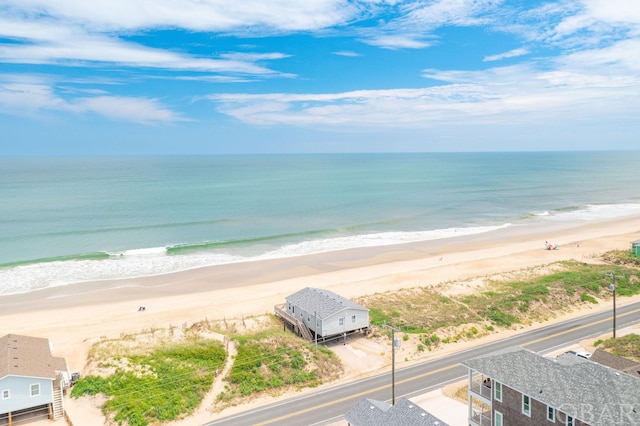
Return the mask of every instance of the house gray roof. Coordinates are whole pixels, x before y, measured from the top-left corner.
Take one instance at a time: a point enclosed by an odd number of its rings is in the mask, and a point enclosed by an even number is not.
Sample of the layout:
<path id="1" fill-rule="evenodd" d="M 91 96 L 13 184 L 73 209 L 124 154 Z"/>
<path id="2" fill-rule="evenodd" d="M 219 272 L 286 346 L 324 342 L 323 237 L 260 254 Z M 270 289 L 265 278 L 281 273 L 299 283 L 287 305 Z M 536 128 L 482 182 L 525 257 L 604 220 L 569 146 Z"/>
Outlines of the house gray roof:
<path id="1" fill-rule="evenodd" d="M 395 405 L 380 401 L 369 399 L 363 399 L 354 407 L 345 414 L 345 419 L 351 426 L 386 426 L 390 425 L 399 426 L 448 426 L 446 423 L 419 407 L 407 399 L 401 398 L 397 400 Z"/>
<path id="2" fill-rule="evenodd" d="M 0 379 L 9 376 L 21 376 L 56 379 L 56 371 L 67 370 L 66 361 L 62 358 L 52 356 L 48 339 L 20 335 L 10 334 L 0 338 Z"/>
<path id="3" fill-rule="evenodd" d="M 317 313 L 318 318 L 323 319 L 327 318 L 347 308 L 368 311 L 368 308 L 327 290 L 307 287 L 287 297 L 286 301 L 310 313 Z"/>
<path id="4" fill-rule="evenodd" d="M 496 381 L 588 424 L 595 426 L 611 424 L 612 415 L 623 416 L 624 424 L 640 425 L 640 379 L 585 359 L 568 354 L 561 355 L 555 359 L 546 358 L 526 349 L 516 346 L 463 362 L 463 365 Z M 608 415 L 596 415 L 607 410 Z"/>

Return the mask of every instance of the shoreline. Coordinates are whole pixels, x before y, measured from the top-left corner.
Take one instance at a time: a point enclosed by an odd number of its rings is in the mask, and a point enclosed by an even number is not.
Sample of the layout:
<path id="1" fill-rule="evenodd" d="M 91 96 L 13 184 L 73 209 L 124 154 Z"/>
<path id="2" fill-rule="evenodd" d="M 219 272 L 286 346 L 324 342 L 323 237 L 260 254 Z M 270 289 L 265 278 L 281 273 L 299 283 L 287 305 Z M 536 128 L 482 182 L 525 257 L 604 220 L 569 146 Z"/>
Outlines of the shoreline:
<path id="1" fill-rule="evenodd" d="M 433 257 L 440 259 L 448 254 L 474 251 L 490 245 L 497 249 L 507 244 L 531 242 L 542 248 L 544 240 L 551 238 L 554 243 L 565 240 L 564 236 L 573 233 L 581 233 L 589 228 L 636 222 L 637 216 L 579 225 L 563 223 L 508 227 L 484 233 L 398 244 L 353 248 L 294 256 L 197 267 L 179 271 L 129 278 L 85 281 L 55 286 L 28 292 L 0 295 L 0 312 L 17 312 L 33 308 L 41 309 L 47 305 L 56 308 L 77 305 L 69 298 L 81 298 L 83 303 L 104 303 L 104 298 L 99 294 L 116 293 L 108 297 L 109 302 L 125 300 L 131 296 L 148 297 L 148 290 L 153 290 L 160 296 L 168 292 L 164 287 L 180 285 L 179 291 L 184 294 L 204 291 L 223 290 L 240 286 L 262 284 L 347 269 L 380 265 L 395 262 L 415 261 Z M 214 289 L 204 283 L 214 277 Z M 533 247 L 522 246 L 523 250 Z"/>
<path id="2" fill-rule="evenodd" d="M 640 238 L 640 216 L 565 228 L 505 229 L 495 233 L 389 246 L 373 247 L 270 260 L 207 267 L 169 274 L 116 281 L 84 283 L 0 297 L 0 323 L 7 332 L 50 338 L 57 356 L 65 356 L 72 371 L 81 371 L 91 344 L 101 338 L 113 338 L 154 328 L 161 328 L 210 319 L 244 318 L 273 312 L 273 306 L 283 302 L 286 296 L 306 286 L 326 288 L 348 298 L 412 287 L 460 281 L 567 260 L 589 261 L 599 254 L 614 249 L 630 249 L 631 242 Z M 544 240 L 559 244 L 561 249 L 549 251 L 543 249 Z M 145 312 L 137 312 L 138 306 L 146 306 Z"/>

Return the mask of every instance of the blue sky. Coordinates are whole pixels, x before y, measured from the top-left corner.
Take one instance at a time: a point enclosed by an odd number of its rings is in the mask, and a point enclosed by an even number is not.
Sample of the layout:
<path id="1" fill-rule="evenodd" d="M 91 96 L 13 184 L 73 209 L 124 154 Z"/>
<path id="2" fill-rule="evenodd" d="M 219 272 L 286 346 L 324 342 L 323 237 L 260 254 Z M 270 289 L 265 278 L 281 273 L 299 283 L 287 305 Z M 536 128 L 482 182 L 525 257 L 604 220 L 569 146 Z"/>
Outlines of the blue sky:
<path id="1" fill-rule="evenodd" d="M 500 1 L 496 0 L 356 0 L 4 0 L 0 5 L 0 155 L 94 155 L 349 152 L 492 151 L 637 149 L 640 131 L 640 8 L 637 0 Z"/>

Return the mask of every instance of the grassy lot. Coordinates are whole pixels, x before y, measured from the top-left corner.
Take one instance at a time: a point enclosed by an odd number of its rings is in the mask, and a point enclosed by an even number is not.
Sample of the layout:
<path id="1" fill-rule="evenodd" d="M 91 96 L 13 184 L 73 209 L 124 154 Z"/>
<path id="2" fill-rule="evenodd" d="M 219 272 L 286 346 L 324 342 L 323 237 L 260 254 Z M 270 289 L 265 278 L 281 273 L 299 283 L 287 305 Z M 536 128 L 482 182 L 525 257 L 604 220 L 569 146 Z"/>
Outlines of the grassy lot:
<path id="1" fill-rule="evenodd" d="M 608 264 L 589 264 L 570 261 L 549 265 L 550 272 L 539 274 L 526 274 L 525 279 L 489 279 L 471 293 L 445 296 L 442 291 L 446 284 L 440 288 L 420 287 L 362 297 L 357 301 L 370 308 L 370 316 L 373 324 L 396 324 L 403 332 L 419 334 L 422 344 L 428 348 L 443 343 L 476 337 L 499 328 L 510 328 L 516 325 L 526 325 L 536 321 L 542 321 L 567 312 L 584 304 L 596 304 L 611 297 L 609 272 L 617 275 L 617 290 L 619 297 L 640 294 L 640 260 L 624 251 L 608 252 L 603 258 Z"/>
<path id="2" fill-rule="evenodd" d="M 215 372 L 223 366 L 226 355 L 223 345 L 217 341 L 194 337 L 179 343 L 154 346 L 137 342 L 132 338 L 119 341 L 106 341 L 94 347 L 91 356 L 97 363 L 101 369 L 109 371 L 106 375 L 91 375 L 81 378 L 72 389 L 71 397 L 77 397 L 102 393 L 109 398 L 103 408 L 105 415 L 112 418 L 119 424 L 128 424 L 132 426 L 145 426 L 153 422 L 174 420 L 192 412 L 200 403 L 213 382 Z"/>
<path id="3" fill-rule="evenodd" d="M 217 396 L 216 404 L 220 409 L 263 393 L 277 394 L 291 388 L 313 387 L 323 382 L 337 378 L 342 373 L 342 365 L 334 353 L 322 346 L 316 351 L 314 346 L 292 334 L 283 332 L 278 322 L 265 321 L 261 331 L 242 334 L 237 332 L 247 321 L 235 323 L 224 321 L 220 324 L 200 323 L 182 331 L 162 330 L 100 342 L 93 347 L 89 355 L 88 370 L 93 373 L 81 378 L 73 388 L 71 396 L 76 398 L 86 395 L 103 394 L 108 398 L 102 412 L 116 423 L 137 426 L 162 423 L 184 417 L 194 412 L 212 386 L 217 372 L 222 372 L 227 354 L 222 342 L 205 337 L 214 331 L 220 335 L 222 329 L 227 330 L 226 337 L 237 345 L 237 351 L 224 391 Z"/>
<path id="4" fill-rule="evenodd" d="M 631 334 L 614 339 L 610 339 L 600 342 L 596 342 L 598 346 L 605 350 L 614 354 L 620 356 L 640 362 L 640 335 L 636 334 Z"/>
<path id="5" fill-rule="evenodd" d="M 218 401 L 227 403 L 262 392 L 277 393 L 292 386 L 297 387 L 311 387 L 316 386 L 325 381 L 337 378 L 342 372 L 342 365 L 333 352 L 320 345 L 316 352 L 313 345 L 292 334 L 279 329 L 264 331 L 258 334 L 246 335 L 236 335 L 231 337 L 238 343 L 237 355 L 230 373 L 225 391 L 218 396 Z"/>

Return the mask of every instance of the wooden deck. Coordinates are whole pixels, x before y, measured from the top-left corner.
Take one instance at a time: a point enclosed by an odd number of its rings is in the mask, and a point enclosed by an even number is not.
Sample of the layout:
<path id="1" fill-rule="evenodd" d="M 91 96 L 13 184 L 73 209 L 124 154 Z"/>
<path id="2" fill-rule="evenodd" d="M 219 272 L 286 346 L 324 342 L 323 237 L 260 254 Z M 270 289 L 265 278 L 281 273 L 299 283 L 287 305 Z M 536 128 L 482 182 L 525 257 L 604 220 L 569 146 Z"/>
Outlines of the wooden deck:
<path id="1" fill-rule="evenodd" d="M 306 340 L 310 342 L 314 340 L 314 336 L 311 331 L 304 322 L 292 315 L 287 312 L 284 308 L 284 304 L 274 306 L 275 314 L 291 327 L 292 327 L 295 333 Z"/>

